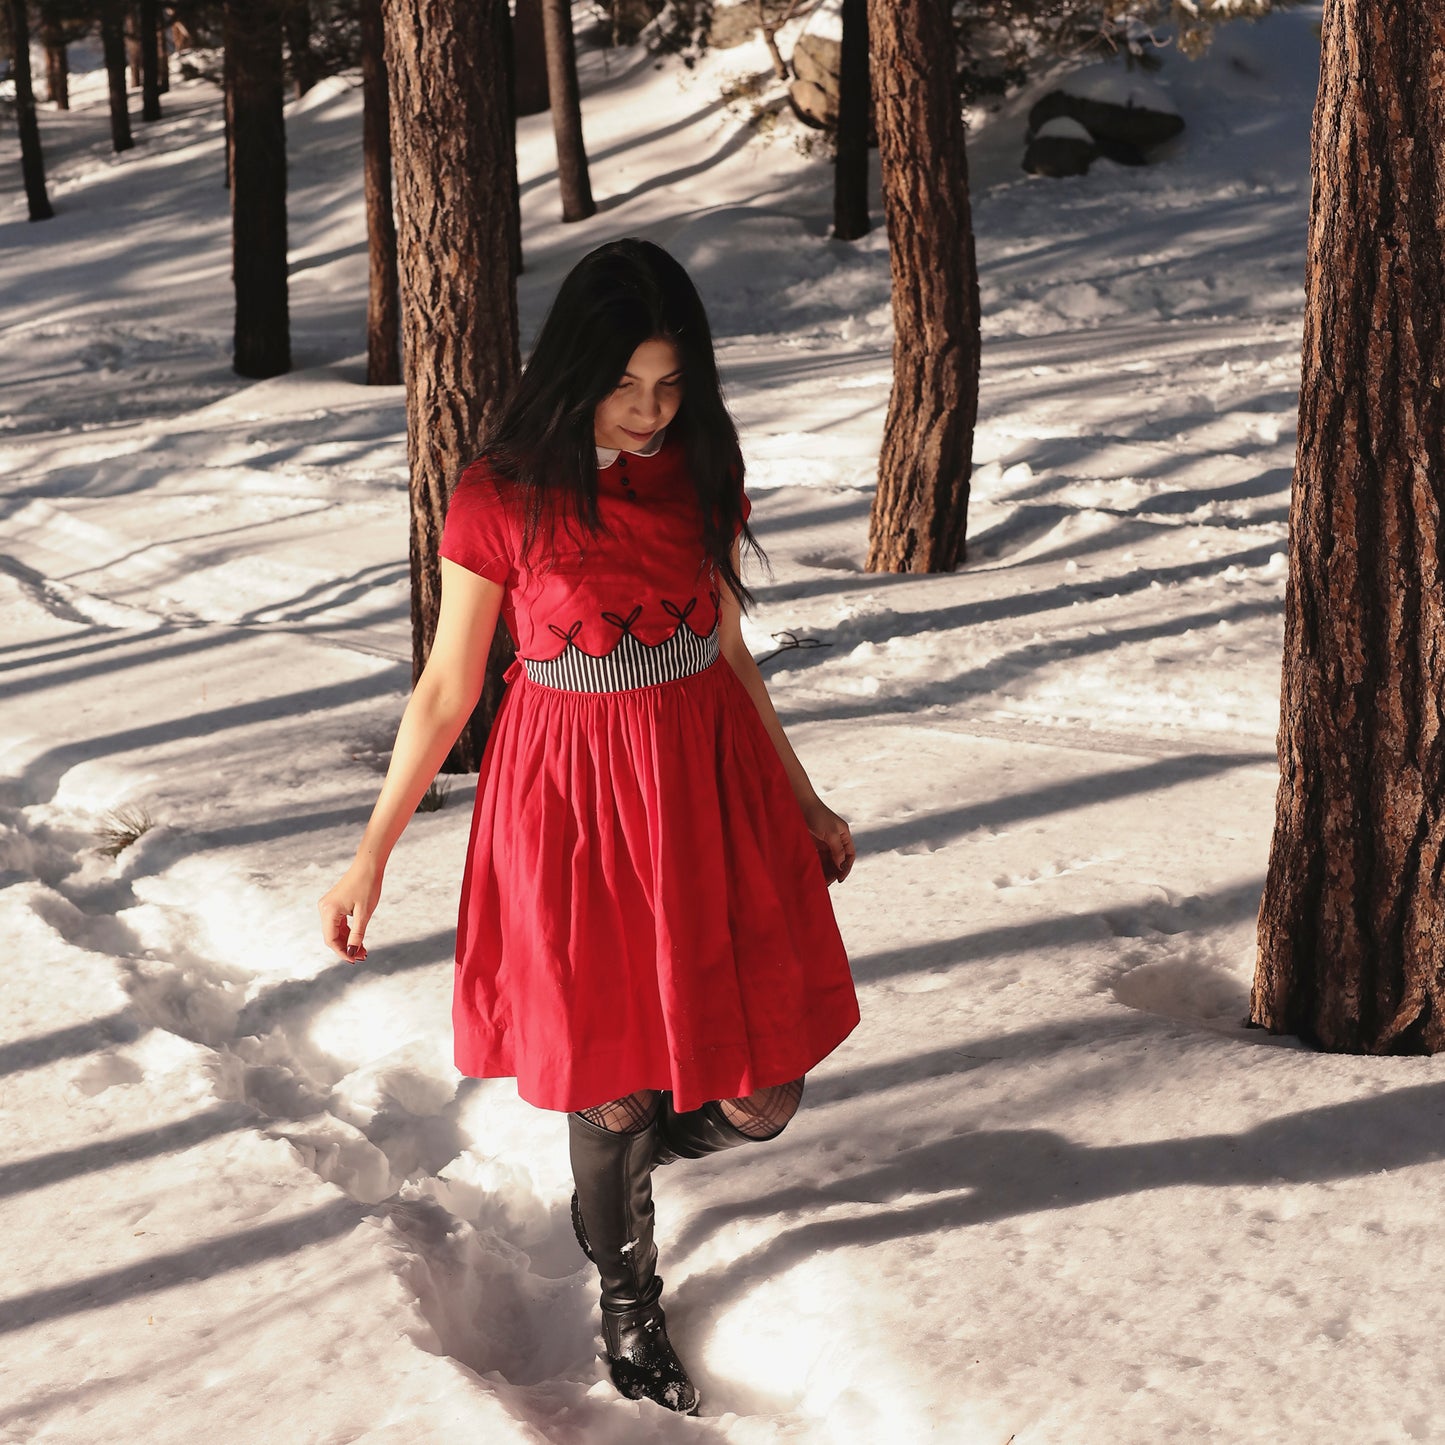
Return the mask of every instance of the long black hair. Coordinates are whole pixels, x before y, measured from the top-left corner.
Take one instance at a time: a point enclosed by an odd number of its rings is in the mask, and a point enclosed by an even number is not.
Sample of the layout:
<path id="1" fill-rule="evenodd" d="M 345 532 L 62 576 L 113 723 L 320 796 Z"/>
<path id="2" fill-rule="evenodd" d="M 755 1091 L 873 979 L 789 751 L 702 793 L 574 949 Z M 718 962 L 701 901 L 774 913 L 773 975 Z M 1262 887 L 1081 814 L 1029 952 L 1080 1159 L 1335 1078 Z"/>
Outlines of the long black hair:
<path id="1" fill-rule="evenodd" d="M 683 362 L 683 399 L 667 432 L 682 443 L 702 518 L 705 548 L 722 580 L 745 607 L 752 599 L 731 562 L 731 546 L 739 524 L 746 544 L 762 554 L 742 515 L 743 462 L 735 426 L 722 395 L 710 329 L 701 297 L 683 267 L 661 247 L 641 239 L 627 238 L 604 244 L 581 259 L 563 281 L 520 378 L 485 446 L 484 455 L 493 470 L 521 488 L 526 502 L 525 546 L 527 550 L 543 529 L 576 520 L 591 535 L 603 529 L 599 511 L 594 411 L 617 387 L 637 346 L 657 337 L 676 345 Z"/>

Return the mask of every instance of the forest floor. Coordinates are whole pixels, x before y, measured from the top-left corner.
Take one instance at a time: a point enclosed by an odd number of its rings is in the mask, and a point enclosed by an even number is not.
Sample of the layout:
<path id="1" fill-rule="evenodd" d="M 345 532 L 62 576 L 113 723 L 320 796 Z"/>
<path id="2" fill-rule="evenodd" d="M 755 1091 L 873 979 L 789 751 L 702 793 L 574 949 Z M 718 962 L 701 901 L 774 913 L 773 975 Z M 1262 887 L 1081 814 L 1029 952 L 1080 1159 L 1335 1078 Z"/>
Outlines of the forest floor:
<path id="1" fill-rule="evenodd" d="M 319 944 L 314 901 L 343 869 L 371 805 L 409 684 L 405 430 L 401 390 L 362 387 L 366 267 L 356 80 L 334 79 L 288 107 L 294 372 L 254 385 L 230 373 L 229 225 L 216 91 L 181 82 L 128 156 L 108 154 L 103 76 L 77 74 L 72 112 L 41 111 L 56 219 L 26 224 L 11 140 L 0 158 L 0 696 L 0 911 L 6 945 L 0 1229 L 8 1259 L 0 1439 L 29 1441 L 546 1442 L 1109 1442 L 1441 1439 L 1444 1237 L 1437 1225 L 1445 1060 L 1324 1057 L 1243 1027 L 1276 780 L 1274 752 L 1319 6 L 1221 29 L 1210 56 L 1159 73 L 1189 127 L 1158 165 L 1044 182 L 1018 170 L 1028 93 L 977 121 L 970 140 L 985 336 L 967 565 L 948 577 L 887 577 L 860 570 L 891 365 L 886 237 L 830 242 L 830 167 L 769 86 L 760 44 L 716 52 L 691 69 L 635 51 L 583 50 L 584 114 L 599 215 L 561 227 L 547 116 L 520 125 L 527 337 L 568 265 L 605 238 L 644 233 L 683 259 L 709 302 L 771 572 L 755 567 L 754 650 L 787 633 L 818 642 L 766 664 L 771 691 L 818 788 L 855 825 L 861 862 L 834 899 L 860 989 L 862 1025 L 811 1077 L 804 1109 L 781 1144 L 659 1175 L 660 1236 L 672 1334 L 704 1392 L 697 1421 L 617 1399 L 596 1356 L 594 1284 L 570 1237 L 564 1129 L 501 1082 L 461 1080 L 449 1058 L 452 928 L 475 779 L 457 778 L 442 810 L 417 816 L 393 861 L 363 968 L 338 964 Z M 115 857 L 99 850 L 115 809 L 153 825 Z"/>

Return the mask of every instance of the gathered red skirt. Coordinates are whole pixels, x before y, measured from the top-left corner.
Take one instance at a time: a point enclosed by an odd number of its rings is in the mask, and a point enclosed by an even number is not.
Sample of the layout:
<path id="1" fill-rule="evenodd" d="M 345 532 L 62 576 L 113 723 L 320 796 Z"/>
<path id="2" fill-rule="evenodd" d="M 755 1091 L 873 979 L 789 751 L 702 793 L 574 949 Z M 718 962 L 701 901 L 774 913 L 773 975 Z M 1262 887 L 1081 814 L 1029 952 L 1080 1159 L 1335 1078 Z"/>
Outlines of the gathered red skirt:
<path id="1" fill-rule="evenodd" d="M 582 693 L 541 686 L 517 668 L 483 755 L 459 914 L 453 1011 L 456 1067 L 471 1077 L 516 1077 L 519 1094 L 535 1106 L 566 1111 L 594 1106 L 643 1088 L 670 1089 L 680 1111 L 800 1077 L 834 1049 L 859 1021 L 855 991 L 818 857 L 776 750 L 747 692 L 724 658 L 689 677 L 619 693 Z"/>

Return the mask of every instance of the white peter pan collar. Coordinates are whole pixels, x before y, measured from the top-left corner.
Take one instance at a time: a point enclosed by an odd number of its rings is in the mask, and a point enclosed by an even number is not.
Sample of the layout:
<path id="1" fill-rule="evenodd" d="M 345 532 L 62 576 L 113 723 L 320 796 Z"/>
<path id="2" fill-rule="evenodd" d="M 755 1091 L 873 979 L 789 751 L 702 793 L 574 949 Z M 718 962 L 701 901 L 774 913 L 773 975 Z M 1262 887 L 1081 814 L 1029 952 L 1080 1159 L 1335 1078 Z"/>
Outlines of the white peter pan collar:
<path id="1" fill-rule="evenodd" d="M 634 451 L 629 449 L 627 454 L 647 458 L 656 455 L 664 443 L 666 432 L 665 426 L 651 438 L 645 448 Z M 597 464 L 599 468 L 605 468 L 613 464 L 621 454 L 622 449 L 605 448 L 597 445 L 596 450 Z"/>

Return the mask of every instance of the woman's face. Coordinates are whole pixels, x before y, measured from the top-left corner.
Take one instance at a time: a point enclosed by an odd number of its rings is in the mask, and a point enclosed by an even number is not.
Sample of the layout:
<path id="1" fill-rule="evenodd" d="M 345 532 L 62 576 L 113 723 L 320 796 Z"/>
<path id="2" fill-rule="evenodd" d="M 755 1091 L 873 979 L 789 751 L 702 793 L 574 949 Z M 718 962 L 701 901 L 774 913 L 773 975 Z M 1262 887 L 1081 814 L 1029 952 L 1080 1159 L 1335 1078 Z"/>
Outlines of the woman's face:
<path id="1" fill-rule="evenodd" d="M 597 407 L 594 416 L 595 442 L 600 447 L 632 451 L 643 449 L 652 437 L 671 422 L 683 400 L 683 359 L 675 343 L 663 338 L 652 338 L 637 347 L 615 389 Z"/>

